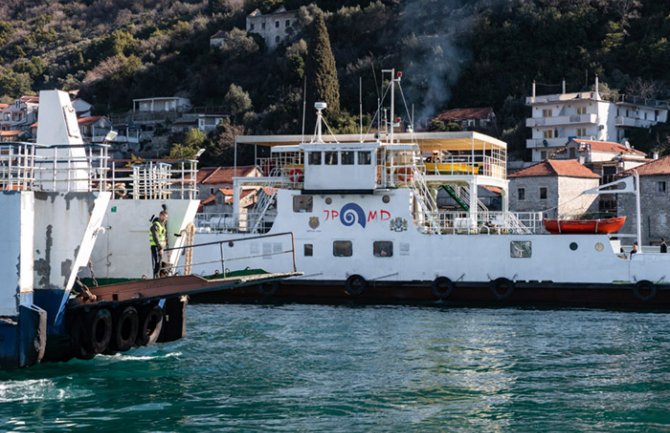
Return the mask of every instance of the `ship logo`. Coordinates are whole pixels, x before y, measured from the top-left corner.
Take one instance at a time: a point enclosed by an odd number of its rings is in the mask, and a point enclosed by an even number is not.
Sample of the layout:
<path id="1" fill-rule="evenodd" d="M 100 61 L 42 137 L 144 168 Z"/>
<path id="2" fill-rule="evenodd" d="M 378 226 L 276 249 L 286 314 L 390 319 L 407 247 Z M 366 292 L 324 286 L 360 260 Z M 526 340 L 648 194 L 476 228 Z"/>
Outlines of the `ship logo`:
<path id="1" fill-rule="evenodd" d="M 315 216 L 309 218 L 309 227 L 312 229 L 317 229 L 319 226 L 320 225 L 319 218 Z"/>
<path id="2" fill-rule="evenodd" d="M 363 210 L 358 204 L 354 203 L 348 203 L 343 206 L 340 212 L 340 220 L 343 225 L 347 226 L 351 226 L 358 222 L 361 226 L 361 227 L 365 228 L 366 222 L 365 212 Z"/>
<path id="3" fill-rule="evenodd" d="M 390 221 L 390 229 L 391 231 L 400 232 L 406 231 L 407 229 L 408 224 L 406 219 L 399 217 L 397 217 L 391 220 Z"/>

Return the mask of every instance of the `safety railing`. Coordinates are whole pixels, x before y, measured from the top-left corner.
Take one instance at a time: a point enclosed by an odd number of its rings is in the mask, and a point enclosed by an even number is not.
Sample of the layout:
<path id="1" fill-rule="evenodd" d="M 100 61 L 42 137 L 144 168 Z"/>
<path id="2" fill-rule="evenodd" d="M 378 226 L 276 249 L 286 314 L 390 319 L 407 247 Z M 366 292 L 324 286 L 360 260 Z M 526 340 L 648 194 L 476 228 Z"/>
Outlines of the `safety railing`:
<path id="1" fill-rule="evenodd" d="M 436 158 L 432 157 L 428 157 L 425 162 L 426 173 L 428 176 L 461 175 L 482 175 L 502 179 L 506 179 L 506 163 L 503 159 L 485 155 L 476 155 L 469 155 L 440 157 Z"/>
<path id="2" fill-rule="evenodd" d="M 442 234 L 487 234 L 491 235 L 498 234 L 517 234 L 546 233 L 543 223 L 543 216 L 542 212 L 516 212 L 482 211 L 478 212 L 475 220 L 469 212 L 460 212 L 444 211 L 438 213 L 438 221 Z"/>
<path id="3" fill-rule="evenodd" d="M 31 143 L 10 143 L 0 145 L 0 189 L 5 190 L 28 190 L 33 188 L 35 165 L 35 145 Z"/>

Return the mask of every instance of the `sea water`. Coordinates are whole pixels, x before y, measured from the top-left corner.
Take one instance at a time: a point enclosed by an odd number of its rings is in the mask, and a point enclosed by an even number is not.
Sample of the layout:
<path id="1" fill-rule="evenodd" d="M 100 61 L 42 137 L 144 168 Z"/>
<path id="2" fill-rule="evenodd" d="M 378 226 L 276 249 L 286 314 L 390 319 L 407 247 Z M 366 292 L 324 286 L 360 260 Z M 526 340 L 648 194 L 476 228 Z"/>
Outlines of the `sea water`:
<path id="1" fill-rule="evenodd" d="M 192 305 L 188 307 L 188 336 L 181 341 L 132 350 L 122 355 L 97 357 L 93 360 L 46 364 L 15 372 L 0 372 L 0 431 L 227 432 L 407 432 L 670 432 L 670 314 L 585 310 L 455 309 L 436 307 L 368 307 L 296 305 Z"/>

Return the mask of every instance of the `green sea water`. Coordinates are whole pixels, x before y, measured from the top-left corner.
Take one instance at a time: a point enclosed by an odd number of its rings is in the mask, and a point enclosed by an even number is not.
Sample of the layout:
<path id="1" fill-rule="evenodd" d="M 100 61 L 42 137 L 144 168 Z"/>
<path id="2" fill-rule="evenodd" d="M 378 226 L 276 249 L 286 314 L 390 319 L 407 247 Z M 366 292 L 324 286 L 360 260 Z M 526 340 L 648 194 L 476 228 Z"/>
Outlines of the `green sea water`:
<path id="1" fill-rule="evenodd" d="M 188 310 L 188 337 L 182 341 L 133 350 L 123 355 L 100 356 L 91 361 L 46 364 L 18 372 L 0 373 L 0 431 L 210 432 L 371 432 L 670 432 L 670 314 L 574 310 L 452 309 L 433 307 L 362 307 L 287 305 L 273 306 L 241 305 L 191 305 Z"/>

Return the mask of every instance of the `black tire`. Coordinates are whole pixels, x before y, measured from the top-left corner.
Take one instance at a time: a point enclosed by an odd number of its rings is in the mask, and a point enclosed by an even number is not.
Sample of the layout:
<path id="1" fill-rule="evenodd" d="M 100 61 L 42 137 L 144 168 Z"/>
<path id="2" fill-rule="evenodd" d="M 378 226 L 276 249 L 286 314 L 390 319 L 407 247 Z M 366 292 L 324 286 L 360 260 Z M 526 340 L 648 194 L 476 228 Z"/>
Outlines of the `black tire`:
<path id="1" fill-rule="evenodd" d="M 110 347 L 114 350 L 120 352 L 125 352 L 134 346 L 138 335 L 139 323 L 139 315 L 137 309 L 131 306 L 127 306 L 120 311 L 114 321 L 114 327 Z"/>
<path id="2" fill-rule="evenodd" d="M 493 295 L 496 300 L 506 300 L 511 296 L 513 292 L 515 287 L 514 282 L 506 278 L 501 277 L 494 280 L 490 282 L 490 289 Z"/>
<path id="3" fill-rule="evenodd" d="M 87 314 L 83 324 L 81 339 L 81 345 L 89 355 L 103 353 L 107 348 L 110 342 L 112 334 L 113 324 L 111 312 L 105 308 L 99 308 L 91 311 Z"/>
<path id="4" fill-rule="evenodd" d="M 88 351 L 84 346 L 83 340 L 84 336 L 85 317 L 81 314 L 74 314 L 70 326 L 71 348 L 71 356 L 83 360 L 90 360 L 96 355 Z"/>
<path id="5" fill-rule="evenodd" d="M 641 301 L 646 302 L 653 300 L 656 296 L 657 292 L 657 288 L 655 284 L 647 280 L 642 280 L 637 283 L 633 288 L 633 293 L 636 298 Z"/>
<path id="6" fill-rule="evenodd" d="M 432 294 L 436 297 L 441 299 L 445 299 L 450 296 L 454 289 L 454 284 L 449 278 L 440 276 L 436 278 L 432 283 Z"/>
<path id="7" fill-rule="evenodd" d="M 278 280 L 273 282 L 261 284 L 258 288 L 259 293 L 264 296 L 272 296 L 276 295 L 279 289 L 279 284 Z"/>
<path id="8" fill-rule="evenodd" d="M 362 276 L 358 275 L 352 275 L 347 278 L 345 285 L 345 291 L 348 295 L 353 296 L 358 296 L 362 294 L 366 291 L 367 287 L 367 281 Z"/>
<path id="9" fill-rule="evenodd" d="M 142 322 L 137 337 L 136 344 L 139 346 L 146 346 L 155 343 L 158 339 L 162 330 L 163 320 L 163 310 L 158 306 L 153 306 L 152 308 L 148 309 L 142 317 Z"/>

